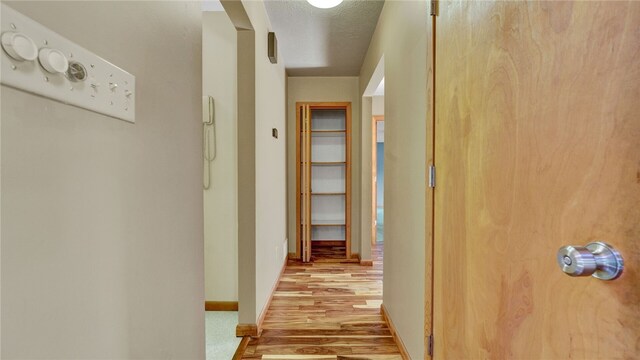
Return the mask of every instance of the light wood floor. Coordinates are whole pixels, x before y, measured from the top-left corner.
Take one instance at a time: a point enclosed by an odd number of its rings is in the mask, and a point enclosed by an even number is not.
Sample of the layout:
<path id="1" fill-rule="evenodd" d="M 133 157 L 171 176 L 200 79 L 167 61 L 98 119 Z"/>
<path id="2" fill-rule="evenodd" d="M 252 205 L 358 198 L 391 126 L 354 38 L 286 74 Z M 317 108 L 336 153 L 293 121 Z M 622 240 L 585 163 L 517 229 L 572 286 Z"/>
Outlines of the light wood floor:
<path id="1" fill-rule="evenodd" d="M 346 257 L 346 247 L 342 246 L 334 246 L 330 247 L 312 247 L 312 251 L 311 258 L 312 262 L 325 260 L 330 259 L 334 260 L 343 259 Z"/>
<path id="2" fill-rule="evenodd" d="M 382 245 L 372 249 L 374 257 L 374 267 L 369 267 L 346 263 L 318 263 L 306 264 L 296 261 L 289 262 L 275 293 L 263 325 L 264 329 L 261 337 L 250 341 L 242 359 L 360 359 L 383 360 L 402 359 L 398 348 L 380 312 L 380 305 L 382 301 Z"/>

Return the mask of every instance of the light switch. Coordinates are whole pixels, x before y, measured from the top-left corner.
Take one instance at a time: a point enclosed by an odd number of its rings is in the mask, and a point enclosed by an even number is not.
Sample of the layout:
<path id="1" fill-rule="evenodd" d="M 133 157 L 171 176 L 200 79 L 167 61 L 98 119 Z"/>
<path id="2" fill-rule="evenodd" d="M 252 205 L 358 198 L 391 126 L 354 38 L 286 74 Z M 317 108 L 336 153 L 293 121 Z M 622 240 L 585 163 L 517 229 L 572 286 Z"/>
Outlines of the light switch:
<path id="1" fill-rule="evenodd" d="M 1 1 L 0 20 L 1 44 L 4 51 L 0 51 L 0 71 L 2 84 L 17 89 L 130 122 L 135 122 L 135 76 L 20 13 Z"/>
<path id="2" fill-rule="evenodd" d="M 2 34 L 2 47 L 9 56 L 14 59 L 20 61 L 34 61 L 38 56 L 38 48 L 31 38 L 23 33 L 9 31 Z"/>
<path id="3" fill-rule="evenodd" d="M 69 63 L 66 57 L 60 50 L 49 48 L 40 49 L 38 57 L 41 65 L 45 70 L 53 74 L 64 73 L 68 70 Z"/>

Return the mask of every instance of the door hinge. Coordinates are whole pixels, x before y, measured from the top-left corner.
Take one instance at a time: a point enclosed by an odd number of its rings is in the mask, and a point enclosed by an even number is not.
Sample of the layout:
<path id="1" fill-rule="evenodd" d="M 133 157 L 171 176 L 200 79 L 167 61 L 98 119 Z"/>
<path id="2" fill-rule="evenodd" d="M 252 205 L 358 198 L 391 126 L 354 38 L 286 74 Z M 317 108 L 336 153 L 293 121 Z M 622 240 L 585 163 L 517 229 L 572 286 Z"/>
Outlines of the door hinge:
<path id="1" fill-rule="evenodd" d="M 430 188 L 435 188 L 436 184 L 436 170 L 435 165 L 430 165 L 429 168 L 429 177 L 428 179 Z"/>
<path id="2" fill-rule="evenodd" d="M 433 338 L 433 334 L 430 334 L 428 338 L 427 348 L 428 354 L 429 356 L 433 356 L 434 345 Z"/>
<path id="3" fill-rule="evenodd" d="M 437 0 L 431 0 L 430 3 L 430 15 L 433 16 L 437 16 Z"/>

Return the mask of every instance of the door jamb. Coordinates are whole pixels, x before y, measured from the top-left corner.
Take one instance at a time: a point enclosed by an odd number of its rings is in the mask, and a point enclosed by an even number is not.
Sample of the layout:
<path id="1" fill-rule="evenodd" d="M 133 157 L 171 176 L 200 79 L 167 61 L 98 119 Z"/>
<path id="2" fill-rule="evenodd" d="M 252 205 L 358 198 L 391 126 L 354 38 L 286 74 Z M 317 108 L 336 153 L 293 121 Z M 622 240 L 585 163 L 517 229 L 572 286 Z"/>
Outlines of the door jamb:
<path id="1" fill-rule="evenodd" d="M 384 115 L 373 115 L 372 118 L 372 177 L 372 220 L 371 222 L 372 226 L 371 241 L 371 245 L 376 245 L 377 239 L 377 130 L 378 122 L 384 122 Z"/>

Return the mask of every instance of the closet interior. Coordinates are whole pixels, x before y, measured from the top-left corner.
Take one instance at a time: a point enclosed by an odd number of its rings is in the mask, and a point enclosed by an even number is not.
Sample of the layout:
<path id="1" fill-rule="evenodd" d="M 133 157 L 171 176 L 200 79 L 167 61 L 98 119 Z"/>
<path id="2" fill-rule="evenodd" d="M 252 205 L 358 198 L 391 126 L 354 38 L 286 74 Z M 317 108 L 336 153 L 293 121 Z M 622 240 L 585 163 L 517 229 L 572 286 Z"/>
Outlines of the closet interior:
<path id="1" fill-rule="evenodd" d="M 351 201 L 351 103 L 297 103 L 297 176 L 297 222 L 298 226 L 297 239 L 297 254 L 304 262 L 317 261 L 351 261 L 350 215 Z"/>

